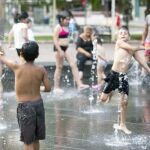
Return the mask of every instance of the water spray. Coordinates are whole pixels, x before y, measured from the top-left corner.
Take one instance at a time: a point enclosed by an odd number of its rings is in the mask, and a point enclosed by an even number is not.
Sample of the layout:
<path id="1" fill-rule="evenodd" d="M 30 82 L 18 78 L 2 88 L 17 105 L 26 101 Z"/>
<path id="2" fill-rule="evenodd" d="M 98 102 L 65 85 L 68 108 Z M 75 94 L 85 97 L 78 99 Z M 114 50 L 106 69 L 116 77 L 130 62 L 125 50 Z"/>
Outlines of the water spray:
<path id="1" fill-rule="evenodd" d="M 97 58 L 96 54 L 97 56 L 97 39 L 95 38 L 92 43 L 93 44 L 92 57 L 93 61 L 92 62 L 91 75 L 92 86 L 93 85 L 94 85 L 95 69 L 96 69 L 97 60 L 96 56 Z"/>
<path id="2" fill-rule="evenodd" d="M 95 38 L 92 43 L 93 45 L 92 56 L 93 62 L 92 60 L 91 74 L 91 86 L 95 85 L 94 84 L 95 78 L 95 72 L 97 61 L 97 57 L 96 59 L 97 55 L 96 57 L 97 51 L 97 39 Z M 90 101 L 90 105 L 91 105 L 94 99 L 93 92 L 93 90 L 90 90 L 89 101 Z"/>
<path id="3" fill-rule="evenodd" d="M 116 138 L 118 134 L 118 130 L 120 123 L 120 113 L 121 113 L 119 104 L 118 104 L 117 117 L 117 123 L 113 124 L 113 128 L 116 130 L 114 130 L 115 136 Z"/>

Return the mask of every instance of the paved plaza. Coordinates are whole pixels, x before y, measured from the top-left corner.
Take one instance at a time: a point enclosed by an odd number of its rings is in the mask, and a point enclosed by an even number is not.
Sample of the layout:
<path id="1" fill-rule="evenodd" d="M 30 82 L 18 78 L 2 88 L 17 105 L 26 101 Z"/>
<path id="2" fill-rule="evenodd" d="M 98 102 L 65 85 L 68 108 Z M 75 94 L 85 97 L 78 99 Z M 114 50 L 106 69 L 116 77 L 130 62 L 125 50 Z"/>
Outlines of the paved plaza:
<path id="1" fill-rule="evenodd" d="M 54 64 L 55 60 L 53 48 L 53 44 L 52 41 L 50 41 L 45 43 L 46 42 L 39 43 L 39 56 L 36 60 L 37 63 L 47 64 L 52 63 Z M 108 59 L 108 60 L 112 61 L 113 59 L 115 43 L 107 43 L 103 44 L 103 45 L 106 51 L 106 56 Z M 12 48 L 8 49 L 6 44 L 4 44 L 4 49 L 7 57 L 15 61 L 16 60 L 18 61 L 19 60 L 16 52 L 14 48 Z M 76 49 L 74 44 L 70 44 L 69 49 L 70 53 L 73 55 L 74 59 L 76 59 L 75 57 L 76 53 Z M 133 41 L 132 43 L 133 45 L 137 45 L 141 43 L 138 41 Z M 141 51 L 141 55 L 143 55 L 143 51 Z"/>
<path id="2" fill-rule="evenodd" d="M 127 124 L 128 128 L 132 130 L 133 133 L 130 135 L 126 135 L 120 131 L 116 132 L 113 128 L 114 124 L 118 123 L 118 96 L 119 95 L 115 94 L 111 102 L 105 105 L 101 105 L 97 106 L 96 103 L 98 97 L 98 93 L 90 89 L 86 91 L 82 92 L 77 91 L 74 87 L 67 88 L 65 84 L 64 88 L 65 92 L 62 96 L 52 94 L 52 92 L 48 93 L 41 93 L 44 101 L 46 113 L 46 139 L 43 141 L 41 141 L 41 150 L 120 150 L 124 149 L 133 150 L 149 150 L 150 148 L 149 139 L 150 141 L 150 111 L 149 86 L 143 86 L 140 81 L 141 81 L 134 70 L 132 70 L 133 76 L 130 82 L 130 88 L 129 105 L 127 115 Z M 16 108 L 17 106 L 15 98 L 15 94 L 14 90 L 10 91 L 5 91 L 1 93 L 3 105 L 1 105 L 0 112 L 0 150 L 22 150 L 23 144 L 19 140 L 19 130 L 16 118 Z M 39 43 L 40 51 L 39 57 L 35 62 L 46 66 L 54 65 L 55 60 L 54 58 L 53 45 L 51 41 L 47 43 Z M 14 61 L 18 61 L 18 57 L 14 49 L 6 49 L 7 45 L 5 43 L 4 47 L 6 56 Z M 108 43 L 103 45 L 106 50 L 108 59 L 113 60 L 114 43 Z M 70 53 L 75 57 L 76 52 L 74 44 L 70 44 Z M 7 76 L 3 80 L 8 86 L 12 86 L 8 81 Z M 139 44 L 136 42 L 131 42 L 135 45 Z M 2 84 L 0 87 L 2 88 Z"/>

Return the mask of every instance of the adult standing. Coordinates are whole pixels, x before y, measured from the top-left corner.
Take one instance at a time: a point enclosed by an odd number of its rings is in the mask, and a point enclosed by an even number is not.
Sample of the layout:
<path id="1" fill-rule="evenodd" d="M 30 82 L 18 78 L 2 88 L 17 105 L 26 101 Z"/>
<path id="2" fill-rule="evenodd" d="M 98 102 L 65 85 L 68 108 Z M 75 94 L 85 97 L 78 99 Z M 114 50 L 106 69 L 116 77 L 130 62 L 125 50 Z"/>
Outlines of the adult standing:
<path id="1" fill-rule="evenodd" d="M 28 33 L 28 40 L 31 41 L 35 41 L 35 38 L 32 28 L 33 23 L 31 19 L 28 18 L 27 21 L 28 31 L 27 35 Z"/>
<path id="2" fill-rule="evenodd" d="M 149 7 L 148 12 L 146 16 L 145 23 L 144 31 L 142 37 L 142 44 L 143 44 L 145 48 L 145 52 L 144 53 L 145 59 L 147 63 L 150 62 L 150 9 Z"/>
<path id="3" fill-rule="evenodd" d="M 64 60 L 66 58 L 68 62 L 69 63 L 72 70 L 73 76 L 76 82 L 77 86 L 79 90 L 82 89 L 88 88 L 89 86 L 82 83 L 79 77 L 79 73 L 77 67 L 77 66 L 74 59 L 69 51 L 68 47 L 69 45 L 69 29 L 68 29 L 70 18 L 68 13 L 64 11 L 57 16 L 58 20 L 59 23 L 56 26 L 54 30 L 53 38 L 54 42 L 54 48 L 56 63 L 56 67 L 54 75 L 54 92 L 59 93 L 63 93 L 63 91 L 60 87 L 60 79 L 62 71 Z"/>
<path id="4" fill-rule="evenodd" d="M 81 81 L 83 78 L 83 74 L 85 63 L 88 60 L 92 60 L 92 52 L 93 48 L 92 37 L 92 32 L 93 30 L 91 26 L 85 26 L 83 30 L 83 33 L 80 34 L 77 41 L 76 47 L 77 51 L 77 56 L 76 54 L 77 60 L 77 64 L 79 72 L 80 77 Z"/>
<path id="5" fill-rule="evenodd" d="M 14 45 L 18 55 L 20 58 L 20 52 L 23 44 L 28 41 L 28 29 L 27 24 L 28 14 L 25 12 L 23 12 L 23 13 L 19 15 L 19 23 L 14 24 L 11 30 L 10 31 L 8 36 L 9 48 L 13 45 L 11 45 L 12 41 L 13 36 L 14 38 Z"/>

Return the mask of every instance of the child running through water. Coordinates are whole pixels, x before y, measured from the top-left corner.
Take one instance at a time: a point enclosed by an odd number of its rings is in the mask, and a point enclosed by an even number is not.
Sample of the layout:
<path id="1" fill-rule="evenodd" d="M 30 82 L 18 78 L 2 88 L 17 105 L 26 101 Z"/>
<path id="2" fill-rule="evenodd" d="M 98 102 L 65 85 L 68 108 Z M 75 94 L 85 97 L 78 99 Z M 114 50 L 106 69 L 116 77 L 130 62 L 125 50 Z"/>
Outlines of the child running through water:
<path id="1" fill-rule="evenodd" d="M 41 140 L 45 139 L 45 112 L 43 104 L 43 101 L 40 92 L 40 90 L 45 92 L 49 92 L 51 89 L 48 77 L 48 75 L 45 68 L 41 66 L 37 65 L 34 64 L 34 60 L 38 57 L 39 53 L 39 47 L 36 42 L 31 41 L 33 42 L 30 42 L 24 43 L 21 49 L 20 54 L 25 60 L 25 64 L 19 64 L 12 61 L 8 59 L 4 56 L 2 52 L 0 54 L 0 60 L 4 63 L 14 72 L 15 76 L 15 85 L 16 99 L 18 103 L 17 110 L 17 117 L 20 130 L 21 133 L 20 138 L 21 141 L 24 142 L 24 149 L 27 150 L 39 150 L 40 144 L 39 145 L 39 140 Z M 40 85 L 43 84 L 43 86 Z"/>
<path id="2" fill-rule="evenodd" d="M 104 78 L 106 77 L 105 72 L 104 72 L 107 65 L 108 60 L 107 60 L 106 56 L 106 52 L 103 46 L 102 47 L 102 43 L 98 37 L 97 40 L 97 47 L 96 45 L 97 52 L 96 57 L 97 55 L 97 85 L 94 85 L 92 88 L 99 91 L 103 85 L 104 83 Z"/>
<path id="3" fill-rule="evenodd" d="M 111 93 L 116 89 L 118 89 L 120 96 L 119 94 L 120 102 L 120 120 L 119 124 L 117 128 L 120 130 L 124 131 L 127 134 L 131 134 L 131 132 L 126 126 L 126 116 L 128 101 L 129 87 L 127 73 L 132 57 L 133 56 L 145 70 L 147 70 L 148 73 L 150 73 L 150 69 L 147 64 L 145 60 L 144 61 L 138 50 L 144 50 L 144 47 L 142 46 L 135 47 L 131 45 L 128 43 L 129 39 L 129 32 L 127 28 L 128 27 L 122 26 L 124 27 L 121 27 L 118 33 L 118 38 L 115 46 L 114 59 L 114 60 L 111 71 L 110 72 L 107 76 L 105 80 L 105 84 L 103 90 L 103 91 L 100 97 L 100 102 L 106 102 L 108 99 Z"/>

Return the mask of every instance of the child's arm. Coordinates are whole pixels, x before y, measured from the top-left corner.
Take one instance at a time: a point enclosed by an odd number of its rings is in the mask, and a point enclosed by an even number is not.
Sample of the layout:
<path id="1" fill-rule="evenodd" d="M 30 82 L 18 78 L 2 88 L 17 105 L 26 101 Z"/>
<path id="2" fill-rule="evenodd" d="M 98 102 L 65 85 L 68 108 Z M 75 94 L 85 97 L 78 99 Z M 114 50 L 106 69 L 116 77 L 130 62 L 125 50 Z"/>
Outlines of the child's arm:
<path id="1" fill-rule="evenodd" d="M 0 61 L 7 65 L 10 69 L 14 71 L 17 67 L 19 65 L 10 60 L 5 57 L 3 52 L 0 52 Z"/>
<path id="2" fill-rule="evenodd" d="M 140 50 L 144 50 L 144 47 L 142 46 L 136 46 L 138 47 L 133 46 L 126 42 L 122 40 L 118 40 L 120 41 L 117 41 L 118 46 L 121 48 L 126 50 L 130 52 L 134 52 Z"/>
<path id="3" fill-rule="evenodd" d="M 51 88 L 50 83 L 48 78 L 48 74 L 45 68 L 43 68 L 43 74 L 44 72 L 43 77 L 43 86 L 40 87 L 40 90 L 43 92 L 50 92 L 51 90 Z"/>
<path id="4" fill-rule="evenodd" d="M 92 55 L 88 52 L 82 48 L 80 47 L 78 47 L 77 50 L 80 54 L 81 53 L 87 57 L 90 58 Z"/>

